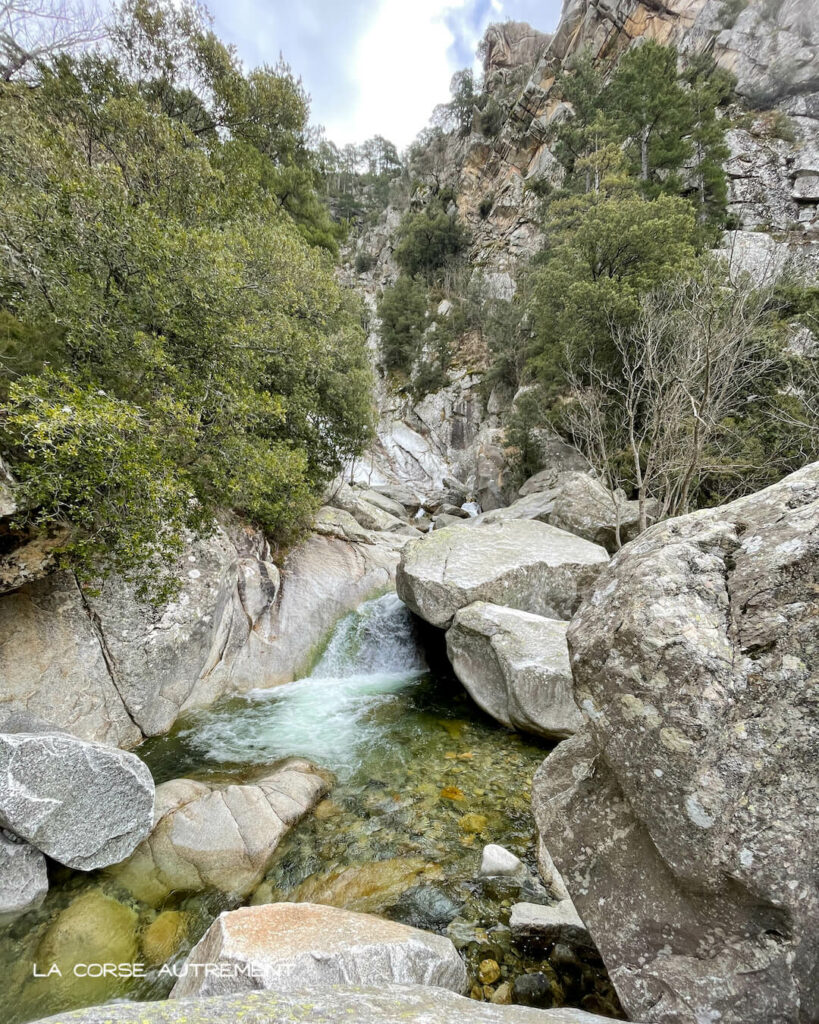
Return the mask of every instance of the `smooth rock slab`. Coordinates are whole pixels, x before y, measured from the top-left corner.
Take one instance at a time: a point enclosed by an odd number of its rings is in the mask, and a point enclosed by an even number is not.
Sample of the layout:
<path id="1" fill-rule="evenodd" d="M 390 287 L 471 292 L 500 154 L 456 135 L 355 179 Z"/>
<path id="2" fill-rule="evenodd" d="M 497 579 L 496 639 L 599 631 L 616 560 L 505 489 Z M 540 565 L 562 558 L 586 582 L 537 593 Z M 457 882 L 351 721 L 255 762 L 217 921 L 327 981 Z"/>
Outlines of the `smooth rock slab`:
<path id="1" fill-rule="evenodd" d="M 538 521 L 523 520 L 483 526 L 479 529 L 465 529 L 460 526 L 437 530 L 405 546 L 397 572 L 396 584 L 399 597 L 419 616 L 437 627 L 448 628 L 458 610 L 476 601 L 486 601 L 557 619 L 569 619 L 609 556 L 602 547 Z"/>
<path id="2" fill-rule="evenodd" d="M 12 838 L 9 834 L 0 831 L 0 921 L 35 908 L 42 902 L 48 890 L 48 882 L 45 858 L 40 852 L 26 842 Z"/>
<path id="3" fill-rule="evenodd" d="M 249 1024 L 337 1024 L 342 1021 L 352 1024 L 611 1024 L 611 1019 L 572 1008 L 541 1010 L 518 1006 L 489 1004 L 466 998 L 445 989 L 428 986 L 391 984 L 377 987 L 334 986 L 312 990 L 249 992 L 200 999 L 192 998 L 91 1007 L 50 1017 L 38 1024 L 230 1024 L 234 1021 Z"/>
<path id="4" fill-rule="evenodd" d="M 150 835 L 127 860 L 110 871 L 138 898 L 157 905 L 172 891 L 197 892 L 213 888 L 237 897 L 245 897 L 259 884 L 282 837 L 328 792 L 328 779 L 306 760 L 292 759 L 252 784 L 215 787 L 189 779 L 172 780 L 157 787 L 155 823 Z"/>
<path id="5" fill-rule="evenodd" d="M 111 865 L 128 856 L 149 832 L 153 821 L 154 783 L 148 767 L 133 754 L 78 739 L 65 733 L 17 733 L 0 733 L 0 776 L 4 781 L 0 791 L 0 824 L 50 857 L 69 867 L 90 870 Z"/>
<path id="6" fill-rule="evenodd" d="M 185 963 L 188 973 L 177 981 L 171 996 L 207 995 L 261 988 L 282 992 L 306 987 L 326 987 L 338 984 L 378 985 L 401 984 L 433 985 L 463 993 L 467 984 L 466 967 L 449 939 L 374 916 L 308 903 L 280 903 L 239 909 L 221 914 L 190 954 Z M 196 965 L 230 965 L 238 969 L 224 976 L 196 970 Z"/>
<path id="7" fill-rule="evenodd" d="M 458 611 L 446 636 L 448 656 L 456 675 L 478 705 L 496 720 L 507 726 L 551 738 L 566 738 L 582 726 L 582 718 L 574 700 L 570 665 L 566 637 L 568 623 L 484 602 L 476 602 Z"/>

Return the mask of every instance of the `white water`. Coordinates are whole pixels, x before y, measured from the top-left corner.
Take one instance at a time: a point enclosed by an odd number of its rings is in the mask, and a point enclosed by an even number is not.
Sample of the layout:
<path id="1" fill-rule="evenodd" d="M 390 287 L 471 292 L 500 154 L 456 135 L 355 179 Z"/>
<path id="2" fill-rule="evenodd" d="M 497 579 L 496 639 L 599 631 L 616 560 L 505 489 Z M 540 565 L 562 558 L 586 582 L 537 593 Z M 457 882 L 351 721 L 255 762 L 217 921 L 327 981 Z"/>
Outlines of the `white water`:
<path id="1" fill-rule="evenodd" d="M 398 695 L 416 682 L 427 668 L 415 641 L 410 613 L 394 593 L 366 603 L 339 622 L 324 652 L 310 676 L 279 687 L 250 691 L 240 706 L 200 715 L 196 724 L 179 735 L 211 762 L 261 764 L 289 756 L 303 756 L 347 779 L 382 735 L 377 726 L 368 721 L 376 709 L 398 699 Z"/>

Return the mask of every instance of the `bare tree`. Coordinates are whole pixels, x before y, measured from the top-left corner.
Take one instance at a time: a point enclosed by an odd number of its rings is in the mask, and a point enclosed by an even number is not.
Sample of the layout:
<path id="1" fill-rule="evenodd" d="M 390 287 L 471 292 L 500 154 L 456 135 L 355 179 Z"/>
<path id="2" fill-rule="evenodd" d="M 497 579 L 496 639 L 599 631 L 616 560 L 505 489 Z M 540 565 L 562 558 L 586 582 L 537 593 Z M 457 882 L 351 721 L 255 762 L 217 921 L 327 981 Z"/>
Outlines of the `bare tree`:
<path id="1" fill-rule="evenodd" d="M 104 14 L 98 0 L 0 0 L 0 80 L 9 81 L 16 77 L 26 78 L 32 74 L 36 63 L 60 52 L 76 51 L 102 39 L 106 34 Z"/>
<path id="2" fill-rule="evenodd" d="M 738 473 L 753 467 L 733 463 L 725 426 L 782 365 L 772 353 L 767 327 L 771 284 L 758 289 L 747 275 L 726 275 L 725 267 L 717 261 L 700 278 L 679 280 L 645 297 L 634 325 L 611 328 L 616 370 L 593 351 L 571 372 L 570 428 L 577 442 L 610 491 L 617 507 L 616 490 L 622 486 L 634 490 L 639 504 L 641 530 L 646 528 L 649 517 L 659 519 L 688 512 L 698 487 L 707 472 Z"/>

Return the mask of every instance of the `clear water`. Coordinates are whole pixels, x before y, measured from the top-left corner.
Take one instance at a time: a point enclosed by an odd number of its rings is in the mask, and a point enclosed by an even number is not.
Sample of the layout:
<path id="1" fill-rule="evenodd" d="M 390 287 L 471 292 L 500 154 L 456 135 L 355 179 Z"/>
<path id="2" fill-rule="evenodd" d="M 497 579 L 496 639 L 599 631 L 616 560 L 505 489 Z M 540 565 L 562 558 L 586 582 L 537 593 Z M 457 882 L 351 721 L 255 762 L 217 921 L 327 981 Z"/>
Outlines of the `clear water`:
<path id="1" fill-rule="evenodd" d="M 536 876 L 529 794 L 532 775 L 549 748 L 503 729 L 480 712 L 449 673 L 444 659 L 418 635 L 418 626 L 394 594 L 367 603 L 340 622 L 309 678 L 270 690 L 257 690 L 185 717 L 169 735 L 148 741 L 138 750 L 159 783 L 180 776 L 216 781 L 241 781 L 287 756 L 300 755 L 333 772 L 337 781 L 328 798 L 282 840 L 261 886 L 246 903 L 309 900 L 377 914 L 450 935 L 466 959 L 477 997 L 488 998 L 499 985 L 529 971 L 552 971 L 541 953 L 516 948 L 507 929 L 512 902 L 549 902 Z M 146 937 L 159 914 L 169 911 L 184 922 L 184 937 L 168 955 L 169 963 L 181 960 L 219 912 L 232 905 L 222 893 L 172 894 L 159 908 L 141 904 L 103 872 L 87 875 L 54 866 L 51 890 L 43 906 L 0 931 L 0 1020 L 15 1024 L 75 1007 L 121 998 L 163 998 L 173 982 L 155 961 L 142 979 L 33 978 L 32 965 L 48 953 L 68 914 L 90 898 L 118 911 L 111 922 L 80 933 L 79 956 L 87 962 L 95 945 L 120 952 L 115 960 L 145 961 Z M 610 985 L 598 965 L 584 965 L 581 974 L 558 982 L 563 1001 L 601 1012 L 618 1012 Z M 480 880 L 477 875 L 482 847 L 487 842 L 500 843 L 520 856 L 530 869 L 524 881 Z M 501 975 L 486 991 L 478 983 L 478 965 L 488 957 L 498 962 Z"/>

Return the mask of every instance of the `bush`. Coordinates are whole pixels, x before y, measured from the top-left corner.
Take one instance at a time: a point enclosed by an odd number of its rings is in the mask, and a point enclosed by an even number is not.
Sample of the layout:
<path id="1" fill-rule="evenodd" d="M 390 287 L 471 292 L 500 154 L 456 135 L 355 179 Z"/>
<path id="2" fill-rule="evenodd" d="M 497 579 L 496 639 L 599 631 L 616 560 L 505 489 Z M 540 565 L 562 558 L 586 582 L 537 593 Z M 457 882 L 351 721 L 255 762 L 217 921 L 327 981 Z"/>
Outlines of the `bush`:
<path id="1" fill-rule="evenodd" d="M 381 320 L 381 340 L 384 366 L 389 370 L 398 370 L 408 373 L 418 353 L 425 328 L 428 305 L 428 298 L 426 288 L 422 280 L 401 275 L 393 286 L 384 290 L 378 305 L 378 315 Z"/>
<path id="2" fill-rule="evenodd" d="M 355 260 L 355 270 L 358 275 L 363 274 L 371 270 L 375 262 L 374 257 L 369 253 L 365 251 L 361 251 L 357 253 Z"/>
<path id="3" fill-rule="evenodd" d="M 395 251 L 396 261 L 403 271 L 410 276 L 422 275 L 428 280 L 434 279 L 436 273 L 456 259 L 466 248 L 468 240 L 467 232 L 455 216 L 448 215 L 439 203 L 434 203 L 419 212 L 409 211 L 402 220 L 399 230 L 399 241 Z"/>

